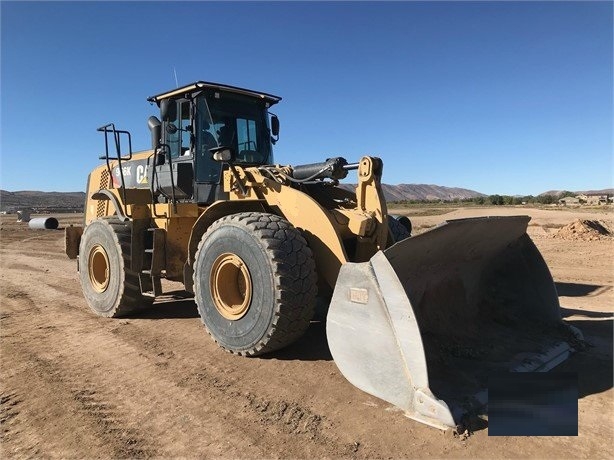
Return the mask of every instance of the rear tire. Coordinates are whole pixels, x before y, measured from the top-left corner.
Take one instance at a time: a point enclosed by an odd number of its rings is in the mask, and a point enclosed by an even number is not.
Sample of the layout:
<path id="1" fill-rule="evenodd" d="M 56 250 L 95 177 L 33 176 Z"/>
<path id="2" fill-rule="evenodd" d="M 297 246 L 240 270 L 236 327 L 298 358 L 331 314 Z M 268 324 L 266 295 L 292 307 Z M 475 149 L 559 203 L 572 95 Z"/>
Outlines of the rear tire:
<path id="1" fill-rule="evenodd" d="M 138 275 L 130 270 L 131 223 L 123 223 L 113 219 L 98 219 L 86 226 L 80 243 L 79 254 L 79 274 L 84 295 L 89 306 L 96 314 L 106 317 L 120 317 L 142 309 L 148 306 L 153 302 L 153 298 L 143 296 L 140 291 Z"/>
<path id="2" fill-rule="evenodd" d="M 228 216 L 216 221 L 203 236 L 195 256 L 194 271 L 195 298 L 201 318 L 207 330 L 218 345 L 230 352 L 246 356 L 255 356 L 283 348 L 302 336 L 307 329 L 314 313 L 315 298 L 317 293 L 315 267 L 311 251 L 301 233 L 283 218 L 272 214 L 248 212 Z"/>

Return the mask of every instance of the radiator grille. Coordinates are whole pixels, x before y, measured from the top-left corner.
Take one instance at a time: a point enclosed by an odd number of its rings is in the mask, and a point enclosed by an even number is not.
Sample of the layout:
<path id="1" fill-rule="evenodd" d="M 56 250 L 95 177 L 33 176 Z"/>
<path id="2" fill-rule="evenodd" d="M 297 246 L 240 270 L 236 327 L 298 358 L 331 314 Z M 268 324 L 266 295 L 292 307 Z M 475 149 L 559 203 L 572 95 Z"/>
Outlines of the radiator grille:
<path id="1" fill-rule="evenodd" d="M 99 189 L 103 190 L 108 188 L 109 184 L 109 178 L 110 176 L 108 170 L 104 169 L 102 172 L 100 178 L 100 182 Z M 107 200 L 98 200 L 96 216 L 98 217 L 102 217 L 106 215 Z"/>
<path id="2" fill-rule="evenodd" d="M 109 185 L 109 173 L 107 169 L 105 169 L 101 174 L 100 180 L 100 184 L 99 189 L 107 189 Z"/>

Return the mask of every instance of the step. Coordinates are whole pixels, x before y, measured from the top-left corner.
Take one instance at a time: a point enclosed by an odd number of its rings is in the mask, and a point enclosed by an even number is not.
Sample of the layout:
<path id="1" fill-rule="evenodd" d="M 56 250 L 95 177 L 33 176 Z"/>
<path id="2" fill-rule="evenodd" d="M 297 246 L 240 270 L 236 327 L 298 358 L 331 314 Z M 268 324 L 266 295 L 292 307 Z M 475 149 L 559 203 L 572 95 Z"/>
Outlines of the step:
<path id="1" fill-rule="evenodd" d="M 155 297 L 163 294 L 162 290 L 161 281 L 160 277 L 156 276 L 152 276 L 145 273 L 140 273 L 139 278 L 140 286 L 142 295 L 150 297 Z"/>

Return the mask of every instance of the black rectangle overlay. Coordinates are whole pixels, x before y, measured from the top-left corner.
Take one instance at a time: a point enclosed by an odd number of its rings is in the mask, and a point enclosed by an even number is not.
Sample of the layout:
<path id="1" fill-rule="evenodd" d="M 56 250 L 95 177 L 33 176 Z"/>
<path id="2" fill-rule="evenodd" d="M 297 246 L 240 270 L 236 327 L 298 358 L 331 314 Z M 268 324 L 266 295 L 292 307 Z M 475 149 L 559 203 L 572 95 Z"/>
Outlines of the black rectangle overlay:
<path id="1" fill-rule="evenodd" d="M 536 372 L 524 373 L 513 373 L 490 375 L 488 393 L 488 436 L 578 436 L 578 389 L 576 373 L 540 373 Z"/>

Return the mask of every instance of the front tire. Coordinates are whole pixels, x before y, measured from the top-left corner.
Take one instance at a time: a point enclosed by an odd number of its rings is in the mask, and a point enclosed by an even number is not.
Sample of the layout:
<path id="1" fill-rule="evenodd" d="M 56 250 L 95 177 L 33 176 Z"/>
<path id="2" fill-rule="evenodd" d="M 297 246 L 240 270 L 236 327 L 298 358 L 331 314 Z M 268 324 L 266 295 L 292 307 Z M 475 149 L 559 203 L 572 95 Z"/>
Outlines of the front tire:
<path id="1" fill-rule="evenodd" d="M 79 272 L 82 289 L 88 305 L 96 314 L 106 317 L 120 317 L 142 309 L 148 306 L 153 302 L 153 298 L 145 297 L 141 294 L 138 275 L 130 270 L 131 223 L 123 223 L 113 219 L 98 219 L 87 225 L 82 236 L 79 251 Z"/>
<path id="2" fill-rule="evenodd" d="M 315 298 L 317 293 L 315 267 L 311 251 L 301 233 L 283 218 L 272 214 L 248 212 L 228 216 L 216 221 L 203 236 L 195 257 L 194 270 L 195 298 L 201 318 L 208 332 L 221 347 L 231 352 L 247 356 L 254 356 L 280 349 L 295 341 L 307 330 L 314 312 Z"/>
<path id="3" fill-rule="evenodd" d="M 411 236 L 411 222 L 407 217 L 403 216 L 399 216 L 387 215 L 388 223 L 389 228 L 394 240 L 392 243 L 393 244 L 397 242 L 405 240 Z"/>

